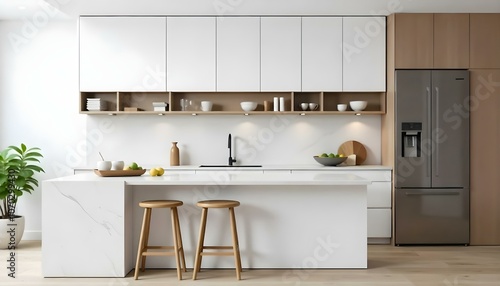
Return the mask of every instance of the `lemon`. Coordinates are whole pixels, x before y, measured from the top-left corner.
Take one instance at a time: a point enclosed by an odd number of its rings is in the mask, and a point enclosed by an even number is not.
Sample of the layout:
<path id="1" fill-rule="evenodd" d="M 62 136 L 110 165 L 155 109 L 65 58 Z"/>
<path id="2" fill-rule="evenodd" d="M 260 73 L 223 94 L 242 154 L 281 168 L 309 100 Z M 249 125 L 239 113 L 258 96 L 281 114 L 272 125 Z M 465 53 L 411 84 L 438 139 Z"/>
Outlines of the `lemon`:
<path id="1" fill-rule="evenodd" d="M 158 169 L 154 168 L 152 168 L 151 170 L 150 168 L 149 174 L 152 176 L 158 176 L 159 173 Z"/>
<path id="2" fill-rule="evenodd" d="M 158 176 L 162 176 L 164 173 L 164 169 L 161 167 L 157 167 L 159 168 L 155 168 L 158 172 Z"/>
<path id="3" fill-rule="evenodd" d="M 344 155 L 343 154 L 339 154 L 339 157 L 344 157 Z"/>
<path id="4" fill-rule="evenodd" d="M 126 166 L 122 169 L 125 170 L 131 170 L 130 166 Z"/>

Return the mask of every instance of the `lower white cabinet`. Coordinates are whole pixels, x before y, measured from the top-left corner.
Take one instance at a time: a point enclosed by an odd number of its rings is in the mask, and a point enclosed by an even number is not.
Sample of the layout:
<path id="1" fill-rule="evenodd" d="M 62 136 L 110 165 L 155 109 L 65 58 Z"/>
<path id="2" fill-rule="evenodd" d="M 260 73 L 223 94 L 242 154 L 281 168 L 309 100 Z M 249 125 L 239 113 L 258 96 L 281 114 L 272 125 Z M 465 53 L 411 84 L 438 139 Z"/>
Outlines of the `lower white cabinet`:
<path id="1" fill-rule="evenodd" d="M 301 172 L 321 172 L 335 174 L 353 174 L 371 180 L 373 183 L 367 186 L 367 194 L 368 216 L 367 220 L 368 224 L 368 243 L 373 244 L 389 244 L 392 236 L 392 193 L 391 170 L 358 170 L 346 171 L 342 170 L 336 171 L 320 171 L 316 170 L 312 171 L 292 170 L 292 173 Z"/>
<path id="2" fill-rule="evenodd" d="M 391 224 L 391 208 L 372 208 L 368 207 L 368 219 L 367 217 L 368 224 L 368 238 L 390 238 L 392 229 Z"/>

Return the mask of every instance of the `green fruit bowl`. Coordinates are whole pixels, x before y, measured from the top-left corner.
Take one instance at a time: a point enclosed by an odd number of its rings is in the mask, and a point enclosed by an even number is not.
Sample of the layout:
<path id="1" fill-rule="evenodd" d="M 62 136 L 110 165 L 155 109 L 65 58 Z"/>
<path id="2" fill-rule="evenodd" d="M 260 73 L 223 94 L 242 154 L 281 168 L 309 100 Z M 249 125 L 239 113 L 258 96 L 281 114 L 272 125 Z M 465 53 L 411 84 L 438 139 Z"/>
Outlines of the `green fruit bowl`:
<path id="1" fill-rule="evenodd" d="M 336 166 L 341 163 L 345 161 L 348 158 L 346 157 L 333 157 L 335 158 L 329 157 L 325 157 L 313 156 L 314 159 L 319 163 L 325 166 Z"/>

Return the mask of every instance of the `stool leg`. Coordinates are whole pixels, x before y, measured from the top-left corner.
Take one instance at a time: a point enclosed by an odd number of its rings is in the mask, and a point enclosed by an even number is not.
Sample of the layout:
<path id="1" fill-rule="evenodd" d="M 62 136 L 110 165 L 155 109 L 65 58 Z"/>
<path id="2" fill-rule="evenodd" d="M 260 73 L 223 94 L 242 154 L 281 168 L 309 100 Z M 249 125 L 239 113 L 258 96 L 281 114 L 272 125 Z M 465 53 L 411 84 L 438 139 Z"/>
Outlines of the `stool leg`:
<path id="1" fill-rule="evenodd" d="M 203 207 L 200 225 L 199 238 L 197 247 L 196 251 L 195 262 L 193 269 L 193 280 L 196 280 L 197 274 L 197 273 L 201 268 L 201 262 L 202 258 L 201 254 L 204 246 L 204 240 L 206 225 L 206 224 L 208 209 Z"/>
<path id="2" fill-rule="evenodd" d="M 151 208 L 146 208 L 147 216 L 146 230 L 144 238 L 144 242 L 143 247 L 145 251 L 147 251 L 149 239 L 150 229 L 151 220 L 152 210 Z M 142 260 L 141 269 L 142 273 L 145 269 L 146 261 L 147 256 L 142 256 Z"/>
<path id="3" fill-rule="evenodd" d="M 146 229 L 146 225 L 148 221 L 147 218 L 148 217 L 147 213 L 147 209 L 145 209 L 144 212 L 143 221 L 141 229 L 140 239 L 139 240 L 137 256 L 136 263 L 135 271 L 134 275 L 134 279 L 137 280 L 138 278 L 139 271 L 141 258 L 142 257 L 143 247 L 144 238 Z"/>
<path id="4" fill-rule="evenodd" d="M 187 272 L 186 267 L 185 257 L 184 252 L 182 238 L 180 226 L 179 221 L 178 211 L 176 207 L 175 210 L 175 215 L 176 219 L 175 221 L 178 232 L 176 233 L 179 245 L 180 258 L 182 263 L 182 270 L 185 272 Z"/>
<path id="5" fill-rule="evenodd" d="M 235 217 L 234 208 L 230 207 L 229 210 L 230 220 L 232 233 L 233 247 L 234 254 L 235 264 L 237 279 L 240 280 L 241 278 L 241 269 L 242 271 L 241 262 L 238 238 L 237 234 L 237 230 Z"/>
<path id="6" fill-rule="evenodd" d="M 180 263 L 179 251 L 178 230 L 176 220 L 177 218 L 175 214 L 175 207 L 172 207 L 171 210 L 172 233 L 173 239 L 173 247 L 176 263 L 177 275 L 179 280 L 182 280 L 181 264 Z"/>

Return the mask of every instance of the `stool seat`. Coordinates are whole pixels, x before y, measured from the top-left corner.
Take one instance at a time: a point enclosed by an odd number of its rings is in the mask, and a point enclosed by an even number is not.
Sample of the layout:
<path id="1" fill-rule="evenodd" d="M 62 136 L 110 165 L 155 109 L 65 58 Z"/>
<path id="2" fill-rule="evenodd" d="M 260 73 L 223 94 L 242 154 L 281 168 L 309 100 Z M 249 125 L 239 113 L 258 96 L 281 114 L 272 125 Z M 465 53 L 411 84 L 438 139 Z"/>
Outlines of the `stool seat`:
<path id="1" fill-rule="evenodd" d="M 146 201 L 139 202 L 139 206 L 145 208 L 169 208 L 181 206 L 183 205 L 183 201 L 173 200 L 150 200 Z"/>
<path id="2" fill-rule="evenodd" d="M 144 208 L 144 213 L 143 220 L 139 242 L 137 256 L 134 279 L 138 280 L 139 270 L 144 271 L 145 269 L 146 260 L 147 256 L 175 256 L 176 261 L 177 275 L 179 280 L 182 280 L 182 271 L 186 272 L 186 267 L 184 255 L 184 252 L 177 208 L 178 207 L 183 205 L 183 201 L 173 200 L 150 200 L 146 201 L 139 202 L 140 207 Z M 152 209 L 157 209 L 159 208 L 170 208 L 173 240 L 173 246 L 152 246 L 148 244 L 151 218 L 152 214 Z"/>
<path id="3" fill-rule="evenodd" d="M 202 208 L 202 213 L 200 225 L 199 239 L 198 241 L 195 258 L 195 263 L 193 269 L 193 280 L 196 280 L 197 274 L 201 268 L 202 256 L 234 256 L 236 272 L 236 276 L 239 281 L 241 278 L 241 262 L 235 217 L 234 208 L 239 206 L 240 202 L 232 200 L 207 200 L 205 201 L 198 201 L 197 206 Z M 204 243 L 205 234 L 208 211 L 211 208 L 227 208 L 229 211 L 229 215 L 232 238 L 232 246 L 205 246 Z M 222 250 L 231 250 L 229 251 L 220 251 Z"/>
<path id="4" fill-rule="evenodd" d="M 236 207 L 240 205 L 240 202 L 231 200 L 209 200 L 205 201 L 199 201 L 197 204 L 198 207 L 207 208 L 231 208 Z"/>

